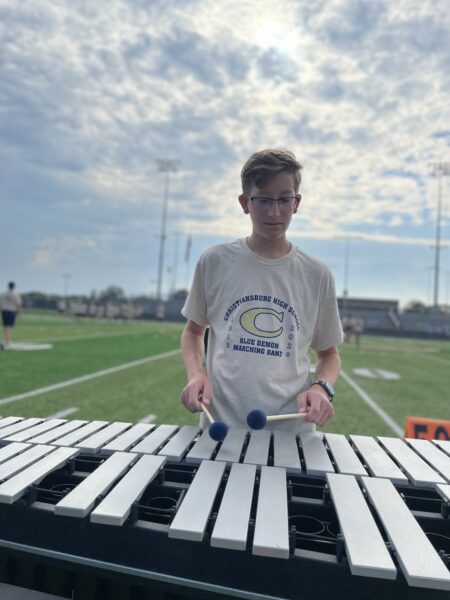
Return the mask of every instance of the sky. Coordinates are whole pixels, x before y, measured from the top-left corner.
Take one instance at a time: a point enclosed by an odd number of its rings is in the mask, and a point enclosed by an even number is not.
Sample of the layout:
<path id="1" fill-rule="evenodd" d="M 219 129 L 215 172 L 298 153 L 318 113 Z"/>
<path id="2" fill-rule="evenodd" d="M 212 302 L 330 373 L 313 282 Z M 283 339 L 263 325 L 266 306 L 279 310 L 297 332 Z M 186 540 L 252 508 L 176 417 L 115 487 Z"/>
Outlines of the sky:
<path id="1" fill-rule="evenodd" d="M 38 0 L 18 2 L 0 1 L 0 288 L 13 279 L 21 292 L 89 294 L 117 284 L 129 295 L 155 294 L 158 285 L 163 199 L 167 197 L 167 234 L 161 271 L 163 294 L 188 286 L 199 256 L 207 247 L 248 235 L 252 225 L 238 204 L 241 166 L 254 151 L 270 147 L 291 149 L 302 164 L 302 204 L 290 227 L 289 240 L 328 265 L 335 276 L 338 295 L 346 288 L 350 297 L 432 302 L 434 298 L 439 177 L 432 176 L 432 164 L 450 162 L 450 15 L 446 0 L 357 1 L 353 0 L 111 0 L 107 2 Z M 441 177 L 440 303 L 450 303 L 450 177 Z M 170 160 L 177 172 L 160 172 L 158 160 Z"/>

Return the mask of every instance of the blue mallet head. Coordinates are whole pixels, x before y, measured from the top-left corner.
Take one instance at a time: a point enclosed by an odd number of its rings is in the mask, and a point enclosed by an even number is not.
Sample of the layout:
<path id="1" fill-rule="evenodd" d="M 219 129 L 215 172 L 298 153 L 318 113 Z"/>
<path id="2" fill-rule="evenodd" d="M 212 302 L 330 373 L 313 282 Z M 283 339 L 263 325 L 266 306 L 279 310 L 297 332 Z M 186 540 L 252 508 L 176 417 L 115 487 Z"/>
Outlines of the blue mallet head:
<path id="1" fill-rule="evenodd" d="M 209 427 L 209 434 L 212 439 L 216 441 L 223 441 L 228 433 L 228 426 L 224 422 L 220 421 L 214 421 Z"/>
<path id="2" fill-rule="evenodd" d="M 266 426 L 267 422 L 267 418 L 264 412 L 260 410 L 253 410 L 248 413 L 247 418 L 247 424 L 251 429 L 258 430 L 262 429 Z"/>

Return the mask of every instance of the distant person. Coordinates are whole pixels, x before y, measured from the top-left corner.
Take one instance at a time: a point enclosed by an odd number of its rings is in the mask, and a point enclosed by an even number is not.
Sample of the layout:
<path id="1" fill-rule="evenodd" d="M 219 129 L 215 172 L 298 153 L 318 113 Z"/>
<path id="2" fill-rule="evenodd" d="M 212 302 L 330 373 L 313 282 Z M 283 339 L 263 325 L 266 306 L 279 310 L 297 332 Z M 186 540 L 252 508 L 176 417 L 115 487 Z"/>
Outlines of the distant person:
<path id="1" fill-rule="evenodd" d="M 15 324 L 16 317 L 21 309 L 21 299 L 19 294 L 15 290 L 15 283 L 9 281 L 8 288 L 0 297 L 0 305 L 2 317 L 3 329 L 3 342 L 1 345 L 1 349 L 8 349 L 11 345 L 12 331 Z"/>
<path id="2" fill-rule="evenodd" d="M 351 316 L 344 316 L 341 321 L 344 334 L 344 343 L 348 343 L 351 341 L 352 329 L 352 320 L 353 320 Z"/>
<path id="3" fill-rule="evenodd" d="M 364 321 L 361 317 L 357 317 L 352 320 L 352 332 L 354 336 L 355 346 L 358 350 L 360 348 L 361 342 L 361 337 L 363 333 L 364 329 Z"/>

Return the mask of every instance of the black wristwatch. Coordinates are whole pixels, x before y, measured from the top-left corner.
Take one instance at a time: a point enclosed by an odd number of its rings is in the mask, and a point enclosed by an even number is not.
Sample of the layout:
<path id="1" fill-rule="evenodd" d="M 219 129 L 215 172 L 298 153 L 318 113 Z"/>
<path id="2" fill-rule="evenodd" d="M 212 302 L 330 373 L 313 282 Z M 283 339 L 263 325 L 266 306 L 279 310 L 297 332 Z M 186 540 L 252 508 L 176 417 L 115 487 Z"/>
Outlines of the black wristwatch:
<path id="1" fill-rule="evenodd" d="M 335 392 L 334 388 L 330 383 L 323 380 L 314 380 L 311 385 L 318 385 L 322 387 L 327 394 L 329 398 L 329 401 L 332 402 L 335 394 Z"/>

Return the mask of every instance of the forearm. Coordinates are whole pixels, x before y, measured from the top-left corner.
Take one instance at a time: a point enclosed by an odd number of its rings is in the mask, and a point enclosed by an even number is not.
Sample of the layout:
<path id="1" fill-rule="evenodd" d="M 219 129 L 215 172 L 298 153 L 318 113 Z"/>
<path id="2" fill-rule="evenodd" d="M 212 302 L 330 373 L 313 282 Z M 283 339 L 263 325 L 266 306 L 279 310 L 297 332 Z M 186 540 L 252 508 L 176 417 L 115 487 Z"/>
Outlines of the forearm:
<path id="1" fill-rule="evenodd" d="M 203 335 L 199 335 L 185 329 L 181 338 L 181 349 L 188 380 L 189 380 L 196 375 L 205 373 L 203 366 L 203 352 L 204 348 Z"/>
<path id="2" fill-rule="evenodd" d="M 339 376 L 340 371 L 341 361 L 337 350 L 329 353 L 318 353 L 315 372 L 315 379 L 324 380 L 330 383 L 334 386 Z"/>

